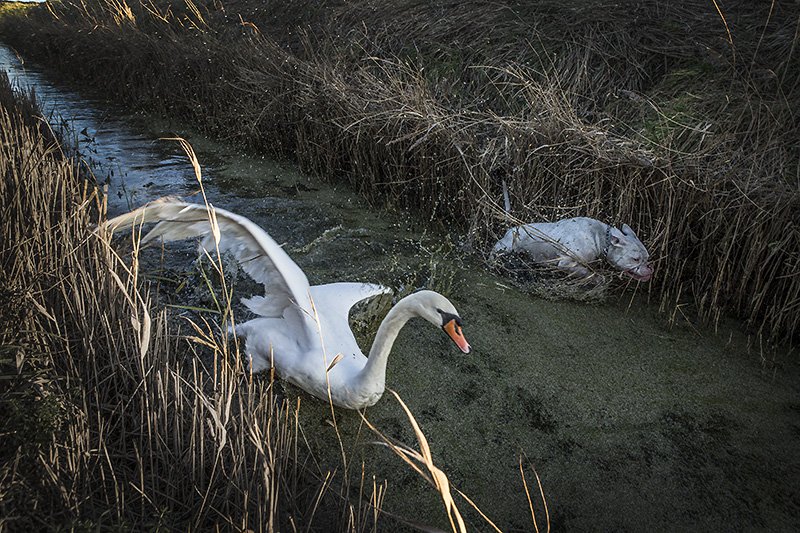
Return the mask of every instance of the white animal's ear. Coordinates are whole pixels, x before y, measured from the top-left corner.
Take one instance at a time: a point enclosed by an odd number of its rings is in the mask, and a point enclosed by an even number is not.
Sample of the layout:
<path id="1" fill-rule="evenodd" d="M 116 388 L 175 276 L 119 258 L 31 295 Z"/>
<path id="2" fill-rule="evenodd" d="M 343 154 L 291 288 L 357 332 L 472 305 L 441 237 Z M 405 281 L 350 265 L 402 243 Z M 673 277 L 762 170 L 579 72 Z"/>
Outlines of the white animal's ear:
<path id="1" fill-rule="evenodd" d="M 623 224 L 622 227 L 622 233 L 627 236 L 631 236 L 637 238 L 638 238 L 633 230 L 627 224 Z"/>
<path id="2" fill-rule="evenodd" d="M 615 246 L 621 246 L 625 241 L 625 234 L 617 228 L 612 227 L 610 233 L 610 243 Z"/>

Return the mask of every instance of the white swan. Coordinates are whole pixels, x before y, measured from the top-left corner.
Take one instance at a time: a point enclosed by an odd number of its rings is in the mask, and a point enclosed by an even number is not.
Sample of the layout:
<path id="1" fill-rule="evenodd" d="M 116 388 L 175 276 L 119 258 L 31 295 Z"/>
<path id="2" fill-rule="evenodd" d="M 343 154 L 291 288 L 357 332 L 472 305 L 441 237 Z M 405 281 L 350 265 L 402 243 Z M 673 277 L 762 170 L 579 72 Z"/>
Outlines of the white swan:
<path id="1" fill-rule="evenodd" d="M 413 317 L 421 317 L 443 329 L 464 353 L 469 353 L 470 347 L 462 333 L 460 316 L 449 300 L 434 291 L 421 291 L 403 298 L 392 308 L 379 327 L 368 358 L 362 354 L 348 324 L 349 309 L 359 301 L 387 292 L 383 286 L 360 283 L 339 283 L 311 286 L 302 270 L 264 230 L 245 217 L 220 209 L 207 210 L 203 205 L 191 204 L 168 198 L 156 201 L 106 222 L 105 226 L 111 232 L 151 222 L 159 222 L 142 240 L 142 245 L 158 237 L 168 241 L 203 236 L 201 246 L 210 251 L 215 250 L 214 233 L 218 235 L 220 252 L 230 252 L 253 279 L 264 284 L 267 295 L 241 300 L 258 317 L 236 327 L 236 334 L 246 338 L 246 352 L 253 372 L 269 369 L 271 359 L 279 375 L 317 397 L 327 401 L 329 392 L 333 404 L 347 408 L 358 409 L 374 405 L 383 395 L 388 354 L 401 328 Z"/>

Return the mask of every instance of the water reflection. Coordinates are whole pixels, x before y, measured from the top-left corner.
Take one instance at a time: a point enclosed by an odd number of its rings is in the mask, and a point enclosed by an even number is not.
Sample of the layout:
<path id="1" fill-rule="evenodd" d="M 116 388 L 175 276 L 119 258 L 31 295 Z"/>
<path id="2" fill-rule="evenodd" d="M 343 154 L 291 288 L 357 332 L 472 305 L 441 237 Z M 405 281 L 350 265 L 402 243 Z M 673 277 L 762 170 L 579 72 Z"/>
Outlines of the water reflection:
<path id="1" fill-rule="evenodd" d="M 13 84 L 23 89 L 34 91 L 45 116 L 54 127 L 65 127 L 94 173 L 99 183 L 108 184 L 108 197 L 109 213 L 114 214 L 167 194 L 189 194 L 197 184 L 180 150 L 169 150 L 166 141 L 159 142 L 151 136 L 135 130 L 130 126 L 130 119 L 117 109 L 67 89 L 62 85 L 56 86 L 49 81 L 45 73 L 29 63 L 23 61 L 8 47 L 0 45 L 0 68 L 6 71 Z"/>

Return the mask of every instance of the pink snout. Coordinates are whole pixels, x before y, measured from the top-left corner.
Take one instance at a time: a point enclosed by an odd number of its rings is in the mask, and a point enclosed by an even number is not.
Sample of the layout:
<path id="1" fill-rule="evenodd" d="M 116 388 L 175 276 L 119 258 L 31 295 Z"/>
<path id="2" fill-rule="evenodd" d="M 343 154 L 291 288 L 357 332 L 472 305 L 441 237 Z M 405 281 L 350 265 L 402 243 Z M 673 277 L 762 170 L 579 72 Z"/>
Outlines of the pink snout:
<path id="1" fill-rule="evenodd" d="M 653 270 L 652 266 L 648 264 L 644 264 L 634 269 L 629 270 L 624 272 L 628 275 L 634 279 L 641 282 L 646 282 L 651 279 L 653 274 Z"/>

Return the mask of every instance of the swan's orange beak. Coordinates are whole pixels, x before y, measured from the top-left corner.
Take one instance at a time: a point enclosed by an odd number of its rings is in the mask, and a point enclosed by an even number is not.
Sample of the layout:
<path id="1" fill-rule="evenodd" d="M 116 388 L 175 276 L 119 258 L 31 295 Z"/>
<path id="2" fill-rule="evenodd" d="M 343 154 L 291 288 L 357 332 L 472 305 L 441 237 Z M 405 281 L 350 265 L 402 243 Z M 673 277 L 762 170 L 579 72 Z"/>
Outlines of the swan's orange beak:
<path id="1" fill-rule="evenodd" d="M 461 350 L 465 354 L 470 352 L 470 346 L 463 334 L 461 326 L 457 324 L 456 320 L 452 319 L 443 326 L 442 327 L 443 329 Z"/>

